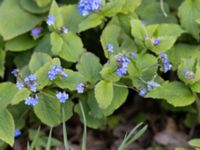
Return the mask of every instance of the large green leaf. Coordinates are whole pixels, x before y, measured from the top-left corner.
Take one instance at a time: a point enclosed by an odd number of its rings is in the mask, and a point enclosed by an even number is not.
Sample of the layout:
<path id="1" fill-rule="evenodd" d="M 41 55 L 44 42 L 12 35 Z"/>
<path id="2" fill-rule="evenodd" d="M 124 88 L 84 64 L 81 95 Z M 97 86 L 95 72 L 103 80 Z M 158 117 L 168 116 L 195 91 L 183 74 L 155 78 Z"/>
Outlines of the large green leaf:
<path id="1" fill-rule="evenodd" d="M 86 96 L 82 96 L 80 99 L 80 100 L 82 104 L 86 119 L 87 125 L 88 127 L 92 128 L 97 129 L 101 127 L 103 127 L 104 123 L 105 123 L 105 119 L 100 119 L 94 118 L 90 112 L 90 109 L 88 105 L 86 99 L 87 101 L 87 97 Z M 80 104 L 77 104 L 75 107 L 75 112 L 79 114 L 80 119 L 83 123 L 83 116 L 81 111 Z"/>
<path id="2" fill-rule="evenodd" d="M 52 0 L 35 0 L 35 1 L 39 7 L 44 7 L 50 4 Z"/>
<path id="3" fill-rule="evenodd" d="M 31 91 L 26 88 L 25 88 L 18 90 L 18 91 L 14 96 L 12 99 L 11 104 L 13 104 L 14 105 L 19 103 L 27 98 L 31 93 Z"/>
<path id="4" fill-rule="evenodd" d="M 79 62 L 76 67 L 77 67 L 78 71 L 89 81 L 92 83 L 95 83 L 101 78 L 100 73 L 100 72 L 102 68 L 102 66 L 99 61 L 99 58 L 94 55 L 95 54 L 90 53 L 86 53 L 84 54 L 83 54 Z"/>
<path id="5" fill-rule="evenodd" d="M 199 26 L 196 21 L 196 19 L 200 18 L 200 1 L 198 0 L 184 0 L 179 8 L 178 15 L 180 18 L 181 25 L 189 32 L 198 40 L 199 40 L 200 27 Z"/>
<path id="6" fill-rule="evenodd" d="M 5 49 L 9 51 L 18 52 L 27 50 L 33 48 L 35 46 L 36 42 L 29 34 L 24 34 L 19 36 L 18 36 L 15 38 L 10 40 L 5 43 Z"/>
<path id="7" fill-rule="evenodd" d="M 90 15 L 80 23 L 78 29 L 79 27 L 78 31 L 81 32 L 87 30 L 91 28 L 93 28 L 101 24 L 103 20 L 104 17 L 101 15 L 96 14 L 92 14 Z"/>
<path id="8" fill-rule="evenodd" d="M 31 57 L 31 59 L 29 63 L 29 69 L 30 69 L 32 73 L 36 72 L 37 70 L 45 64 L 49 62 L 51 62 L 52 59 L 51 58 L 48 54 L 39 52 L 34 52 Z"/>
<path id="9" fill-rule="evenodd" d="M 0 84 L 0 107 L 1 109 L 4 108 L 9 104 L 10 104 L 11 101 L 14 96 L 18 91 L 18 90 L 15 84 L 14 84 L 10 82 L 4 82 Z"/>
<path id="10" fill-rule="evenodd" d="M 28 13 L 21 8 L 20 8 L 18 0 L 7 0 L 9 1 L 4 1 L 0 7 L 0 23 L 1 21 L 0 28 L 0 34 L 3 36 L 4 40 L 8 40 L 13 38 L 26 32 L 30 30 L 34 27 L 42 20 L 42 16 L 35 16 L 31 14 Z"/>
<path id="11" fill-rule="evenodd" d="M 197 45 L 192 45 L 180 43 L 181 44 L 177 44 L 168 52 L 168 56 L 173 65 L 173 68 L 176 69 L 177 69 L 181 62 L 181 59 L 184 58 L 200 58 L 200 47 Z"/>
<path id="12" fill-rule="evenodd" d="M 141 4 L 142 0 L 126 0 L 124 5 L 123 6 L 122 10 L 120 11 L 123 13 L 127 14 L 131 12 L 134 12 L 137 7 Z"/>
<path id="13" fill-rule="evenodd" d="M 95 89 L 95 97 L 98 103 L 100 108 L 105 109 L 111 104 L 114 94 L 113 93 L 113 83 L 109 81 L 101 80 L 100 82 L 96 84 Z"/>
<path id="14" fill-rule="evenodd" d="M 124 103 L 128 95 L 128 89 L 120 87 L 114 86 L 113 93 L 114 96 L 110 105 L 105 109 L 101 109 L 98 104 L 95 98 L 94 91 L 89 92 L 88 95 L 87 101 L 89 108 L 90 106 L 91 111 L 91 115 L 95 117 L 96 118 L 100 118 L 98 119 L 109 116 L 110 115 Z"/>
<path id="15" fill-rule="evenodd" d="M 4 74 L 5 66 L 4 68 L 6 54 L 4 50 L 0 49 L 0 77 L 3 77 L 4 75 Z"/>
<path id="16" fill-rule="evenodd" d="M 75 34 L 71 32 L 67 32 L 69 33 L 62 35 L 63 40 L 64 42 L 62 48 L 62 49 L 59 53 L 58 55 L 62 58 L 67 61 L 74 62 L 78 61 L 81 55 L 84 51 L 83 46 L 83 44 L 80 37 L 79 37 Z"/>
<path id="17" fill-rule="evenodd" d="M 163 99 L 167 101 L 170 104 L 176 107 L 186 106 L 191 104 L 195 101 L 196 97 L 194 95 L 187 86 L 180 82 L 176 82 L 177 81 L 173 82 L 167 82 L 156 88 L 150 91 L 146 96 L 146 97 L 150 98 L 159 99 Z"/>
<path id="18" fill-rule="evenodd" d="M 68 31 L 73 31 L 71 32 L 77 33 L 79 30 L 79 24 L 83 21 L 84 17 L 77 11 L 77 5 L 66 5 L 68 6 L 64 6 L 60 8 L 61 10 L 61 12 L 63 16 L 64 21 L 64 25 L 70 30 Z"/>
<path id="19" fill-rule="evenodd" d="M 61 109 L 63 107 L 64 107 L 65 113 L 65 120 L 67 120 L 72 117 L 73 112 L 72 114 L 73 103 L 69 100 L 61 107 L 61 103 L 59 101 L 56 97 L 54 93 L 44 92 L 39 96 L 39 103 L 34 107 L 34 111 L 37 117 L 45 124 L 49 126 L 54 126 L 59 125 L 62 121 L 62 113 Z"/>
<path id="20" fill-rule="evenodd" d="M 50 36 L 51 40 L 51 46 L 52 46 L 51 50 L 54 55 L 60 54 L 59 53 L 61 50 L 63 45 L 63 41 L 64 42 L 62 38 L 58 33 L 54 32 L 52 32 Z"/>
<path id="21" fill-rule="evenodd" d="M 47 12 L 49 9 L 49 5 L 48 5 L 45 7 L 39 7 L 35 1 L 36 0 L 27 0 L 29 1 L 25 0 L 20 0 L 21 7 L 25 10 L 31 13 L 39 14 Z"/>
<path id="22" fill-rule="evenodd" d="M 10 112 L 6 109 L 0 109 L 0 123 L 1 121 L 0 126 L 0 139 L 4 141 L 10 145 L 11 146 L 13 146 L 14 142 L 14 133 L 15 127 L 13 118 Z"/>
<path id="23" fill-rule="evenodd" d="M 85 80 L 83 76 L 78 72 L 67 69 L 65 71 L 68 75 L 68 77 L 66 78 L 59 78 L 55 80 L 55 82 L 60 88 L 65 89 L 76 90 L 76 86 L 80 83 L 85 83 Z"/>

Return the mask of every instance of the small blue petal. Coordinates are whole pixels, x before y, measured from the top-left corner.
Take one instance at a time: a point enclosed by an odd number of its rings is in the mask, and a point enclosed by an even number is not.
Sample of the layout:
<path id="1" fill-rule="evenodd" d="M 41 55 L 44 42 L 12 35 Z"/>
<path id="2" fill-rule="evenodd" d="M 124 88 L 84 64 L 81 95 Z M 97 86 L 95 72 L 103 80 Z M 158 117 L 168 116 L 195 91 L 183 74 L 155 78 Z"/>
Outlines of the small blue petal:
<path id="1" fill-rule="evenodd" d="M 142 90 L 141 88 L 139 95 L 143 97 L 146 95 L 147 91 L 146 87 L 145 89 L 144 87 Z"/>
<path id="2" fill-rule="evenodd" d="M 112 54 L 114 47 L 112 44 L 108 44 L 107 43 L 106 48 L 108 51 L 109 52 L 111 52 Z"/>
<path id="3" fill-rule="evenodd" d="M 154 45 L 158 45 L 160 42 L 160 40 L 155 38 L 153 40 Z"/>
<path id="4" fill-rule="evenodd" d="M 16 77 L 18 76 L 19 70 L 20 69 L 15 68 L 17 69 L 13 69 L 11 73 L 12 74 Z"/>
<path id="5" fill-rule="evenodd" d="M 17 81 L 16 86 L 19 90 L 23 88 L 24 88 L 23 82 L 22 84 L 20 81 Z"/>
<path id="6" fill-rule="evenodd" d="M 57 98 L 60 102 L 61 103 L 65 103 L 68 98 L 69 100 L 69 95 L 65 92 L 57 92 L 56 96 Z"/>
<path id="7" fill-rule="evenodd" d="M 14 138 L 15 138 L 21 135 L 22 134 L 20 130 L 18 129 L 16 129 L 14 133 Z"/>
<path id="8" fill-rule="evenodd" d="M 33 28 L 31 32 L 31 35 L 34 36 L 39 36 L 42 30 L 42 27 L 35 27 L 37 28 Z"/>
<path id="9" fill-rule="evenodd" d="M 83 83 L 79 83 L 76 87 L 77 92 L 79 93 L 83 93 L 84 91 L 84 84 Z"/>
<path id="10" fill-rule="evenodd" d="M 50 15 L 49 15 L 46 21 L 47 25 L 50 26 L 54 25 L 56 18 L 54 16 Z"/>
<path id="11" fill-rule="evenodd" d="M 186 69 L 185 68 L 184 73 L 185 78 L 190 79 L 196 78 L 195 77 L 195 73 L 192 71 L 190 71 Z"/>
<path id="12" fill-rule="evenodd" d="M 38 104 L 38 96 L 36 94 L 35 97 L 31 97 L 31 96 L 25 99 L 25 104 L 29 106 L 34 106 Z"/>

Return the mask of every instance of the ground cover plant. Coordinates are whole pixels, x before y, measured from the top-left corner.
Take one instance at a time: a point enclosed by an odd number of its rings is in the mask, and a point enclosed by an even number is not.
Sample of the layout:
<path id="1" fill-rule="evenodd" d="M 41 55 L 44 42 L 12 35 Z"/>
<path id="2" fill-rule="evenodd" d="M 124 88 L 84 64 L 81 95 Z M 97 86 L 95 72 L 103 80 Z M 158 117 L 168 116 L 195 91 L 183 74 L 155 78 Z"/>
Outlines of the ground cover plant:
<path id="1" fill-rule="evenodd" d="M 200 48 L 199 44 L 200 36 L 200 0 L 75 0 L 0 0 L 0 112 L 0 149 L 43 149 L 60 149 L 63 145 L 66 150 L 75 145 L 82 145 L 76 149 L 98 149 L 90 146 L 94 143 L 85 140 L 100 136 L 86 136 L 86 125 L 88 128 L 88 132 L 94 134 L 101 134 L 103 142 L 99 149 L 127 149 L 129 144 L 130 149 L 173 149 L 182 150 L 192 148 L 199 149 L 200 99 Z M 77 136 L 77 130 L 82 131 L 81 121 L 84 126 L 83 141 L 79 131 L 79 142 L 71 142 L 73 136 Z M 141 121 L 145 124 L 141 130 L 131 130 L 134 126 L 139 127 Z M 123 125 L 123 134 L 117 132 L 119 125 Z M 130 144 L 138 138 L 144 133 L 143 137 L 134 145 Z M 76 131 L 68 134 L 68 130 Z M 111 139 L 105 140 L 106 136 Z M 133 147 L 137 145 L 139 148 Z"/>

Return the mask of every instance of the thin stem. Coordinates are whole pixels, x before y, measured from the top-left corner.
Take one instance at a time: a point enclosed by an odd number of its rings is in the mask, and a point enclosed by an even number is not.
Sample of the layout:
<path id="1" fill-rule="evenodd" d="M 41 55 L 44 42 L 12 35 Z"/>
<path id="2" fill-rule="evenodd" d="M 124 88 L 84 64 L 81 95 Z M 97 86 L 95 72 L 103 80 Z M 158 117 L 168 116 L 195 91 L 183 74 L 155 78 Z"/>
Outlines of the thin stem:
<path id="1" fill-rule="evenodd" d="M 113 85 L 118 87 L 127 88 L 131 89 L 135 91 L 139 91 L 133 87 L 131 87 L 124 85 L 114 83 Z"/>
<path id="2" fill-rule="evenodd" d="M 196 93 L 196 105 L 198 113 L 198 123 L 200 123 L 200 100 L 198 95 Z"/>
<path id="3" fill-rule="evenodd" d="M 62 106 L 62 115 L 63 129 L 63 134 L 64 142 L 65 150 L 69 150 L 68 142 L 67 133 L 66 127 L 64 119 L 65 119 L 64 112 L 65 114 L 63 104 Z"/>
<path id="4" fill-rule="evenodd" d="M 164 4 L 163 0 L 160 0 L 160 4 L 161 10 L 162 11 L 164 16 L 167 17 L 168 17 L 168 16 L 164 8 Z"/>

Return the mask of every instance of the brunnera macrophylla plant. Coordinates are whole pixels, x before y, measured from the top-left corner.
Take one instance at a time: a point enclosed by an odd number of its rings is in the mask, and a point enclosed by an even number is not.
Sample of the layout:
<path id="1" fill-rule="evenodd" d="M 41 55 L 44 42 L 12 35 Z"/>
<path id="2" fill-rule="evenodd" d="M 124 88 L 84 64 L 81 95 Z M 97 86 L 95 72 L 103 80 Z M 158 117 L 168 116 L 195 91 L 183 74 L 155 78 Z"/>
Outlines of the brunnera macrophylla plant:
<path id="1" fill-rule="evenodd" d="M 200 0 L 187 0 L 174 2 L 166 0 L 165 3 L 155 0 L 84 0 L 64 2 L 58 3 L 53 0 L 2 0 L 0 7 L 0 75 L 2 79 L 0 86 L 0 139 L 12 146 L 14 142 L 14 137 L 19 134 L 19 129 L 23 129 L 25 125 L 25 116 L 31 112 L 44 124 L 51 127 L 59 125 L 62 121 L 61 111 L 63 107 L 65 114 L 65 121 L 71 118 L 75 112 L 79 115 L 81 120 L 83 120 L 81 113 L 80 106 L 77 100 L 82 102 L 87 120 L 87 126 L 93 128 L 101 128 L 105 126 L 109 116 L 125 102 L 130 90 L 136 90 L 141 97 L 156 99 L 161 99 L 176 107 L 181 107 L 191 105 L 196 101 L 197 107 L 197 113 L 200 108 L 198 94 L 200 91 L 200 48 L 199 46 Z M 80 35 L 86 31 L 93 28 L 101 32 L 100 40 L 102 48 L 98 47 L 92 52 L 87 50 Z M 175 73 L 179 77 L 172 80 L 165 80 L 162 75 Z M 103 64 L 101 62 L 101 57 L 105 57 L 107 62 Z M 97 51 L 103 50 L 104 56 L 98 55 Z M 172 13 L 169 8 L 173 8 L 174 12 Z M 96 41 L 100 38 L 93 37 Z"/>

